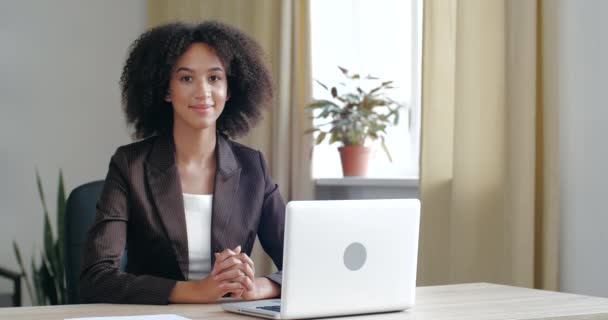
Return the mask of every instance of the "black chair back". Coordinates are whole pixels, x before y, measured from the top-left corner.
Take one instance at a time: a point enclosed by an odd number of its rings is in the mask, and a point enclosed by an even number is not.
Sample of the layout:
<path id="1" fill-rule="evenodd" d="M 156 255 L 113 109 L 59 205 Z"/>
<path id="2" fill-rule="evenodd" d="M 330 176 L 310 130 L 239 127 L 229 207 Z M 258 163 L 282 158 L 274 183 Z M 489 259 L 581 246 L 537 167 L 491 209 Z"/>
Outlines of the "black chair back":
<path id="1" fill-rule="evenodd" d="M 67 294 L 68 304 L 75 304 L 79 303 L 79 288 L 78 284 L 83 252 L 87 233 L 94 220 L 96 212 L 96 205 L 102 190 L 104 182 L 103 180 L 99 180 L 82 185 L 74 189 L 70 194 L 66 202 L 65 225 L 65 262 Z M 127 254 L 125 253 L 121 262 L 122 271 L 126 264 L 126 258 Z"/>
<path id="2" fill-rule="evenodd" d="M 0 267 L 0 277 L 9 279 L 13 281 L 13 293 L 11 294 L 0 293 L 0 307 L 7 307 L 12 306 L 14 307 L 21 306 L 21 274 L 14 271 L 10 270 Z"/>

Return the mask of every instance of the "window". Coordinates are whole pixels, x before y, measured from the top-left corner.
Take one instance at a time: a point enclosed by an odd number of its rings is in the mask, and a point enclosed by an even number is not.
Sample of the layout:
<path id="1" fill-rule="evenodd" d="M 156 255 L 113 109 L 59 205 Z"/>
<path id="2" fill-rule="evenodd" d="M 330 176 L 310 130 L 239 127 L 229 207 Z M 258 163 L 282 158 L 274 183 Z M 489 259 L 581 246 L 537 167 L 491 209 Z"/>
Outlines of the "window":
<path id="1" fill-rule="evenodd" d="M 394 162 L 390 162 L 378 143 L 368 143 L 372 148 L 368 178 L 418 178 L 418 171 L 420 112 L 419 102 L 420 80 L 420 23 L 421 4 L 416 0 L 409 1 L 399 0 L 311 0 L 311 29 L 312 77 L 327 85 L 337 84 L 344 79 L 338 65 L 363 76 L 370 74 L 386 81 L 392 79 L 397 88 L 391 90 L 391 98 L 404 104 L 404 108 L 400 111 L 400 122 L 398 126 L 389 128 L 386 143 Z M 342 177 L 339 155 L 336 149 L 338 144 L 329 145 L 326 138 L 322 145 L 315 146 L 313 156 L 313 179 Z M 326 99 L 330 97 L 328 92 L 313 81 L 313 98 L 318 99 Z M 320 122 L 324 120 L 314 119 Z"/>

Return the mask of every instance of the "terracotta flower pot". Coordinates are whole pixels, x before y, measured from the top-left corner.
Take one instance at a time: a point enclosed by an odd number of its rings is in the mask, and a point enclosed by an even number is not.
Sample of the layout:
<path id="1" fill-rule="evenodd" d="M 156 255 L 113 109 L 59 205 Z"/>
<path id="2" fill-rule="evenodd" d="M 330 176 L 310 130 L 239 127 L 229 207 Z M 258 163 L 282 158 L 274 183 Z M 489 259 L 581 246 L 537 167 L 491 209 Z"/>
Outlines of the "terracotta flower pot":
<path id="1" fill-rule="evenodd" d="M 364 176 L 367 174 L 370 151 L 371 148 L 360 145 L 346 145 L 348 146 L 339 147 L 338 150 L 339 151 L 342 164 L 343 174 L 345 176 Z"/>

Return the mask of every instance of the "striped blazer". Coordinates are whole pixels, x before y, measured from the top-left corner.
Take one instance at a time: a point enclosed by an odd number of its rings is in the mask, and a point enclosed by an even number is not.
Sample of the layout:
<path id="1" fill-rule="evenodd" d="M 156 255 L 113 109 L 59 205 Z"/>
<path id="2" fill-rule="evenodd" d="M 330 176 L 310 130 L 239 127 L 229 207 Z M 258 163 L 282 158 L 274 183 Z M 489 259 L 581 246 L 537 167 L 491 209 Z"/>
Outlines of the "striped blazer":
<path id="1" fill-rule="evenodd" d="M 97 205 L 95 221 L 88 232 L 79 283 L 81 301 L 93 303 L 167 304 L 170 293 L 178 280 L 187 280 L 188 270 L 188 245 L 182 191 L 175 158 L 175 145 L 171 134 L 153 137 L 118 148 L 111 159 L 103 190 Z M 242 245 L 242 252 L 250 254 L 257 234 L 262 246 L 280 271 L 282 265 L 285 206 L 276 184 L 272 182 L 265 160 L 260 152 L 231 141 L 218 133 L 216 149 L 217 160 L 212 211 L 211 250 L 216 252 Z M 126 245 L 128 248 L 128 258 L 125 272 L 120 271 L 120 262 Z M 279 271 L 266 277 L 280 285 L 282 275 Z M 211 257 L 213 264 L 215 260 L 212 252 Z"/>

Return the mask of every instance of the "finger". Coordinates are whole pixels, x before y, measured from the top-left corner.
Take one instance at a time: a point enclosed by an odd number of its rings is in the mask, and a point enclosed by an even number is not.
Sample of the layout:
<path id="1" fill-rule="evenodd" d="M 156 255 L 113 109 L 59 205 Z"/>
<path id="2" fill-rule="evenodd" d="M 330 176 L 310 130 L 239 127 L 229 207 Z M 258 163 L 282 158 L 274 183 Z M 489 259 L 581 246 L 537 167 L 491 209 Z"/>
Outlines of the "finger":
<path id="1" fill-rule="evenodd" d="M 215 271 L 215 275 L 216 275 L 228 269 L 238 265 L 242 265 L 244 263 L 239 259 L 234 257 L 230 257 L 220 263 L 216 263 L 215 268 L 214 266 Z"/>
<path id="2" fill-rule="evenodd" d="M 227 258 L 229 259 L 224 260 L 224 262 L 216 264 L 211 272 L 211 276 L 216 276 L 224 272 L 231 270 L 238 269 L 240 265 L 244 265 L 242 264 L 244 263 L 237 259 L 231 258 Z"/>
<path id="3" fill-rule="evenodd" d="M 242 276 L 246 276 L 246 273 L 239 269 L 235 269 L 231 270 L 228 270 L 221 273 L 217 275 L 212 278 L 216 281 L 221 282 L 227 280 L 233 280 L 238 278 Z"/>
<path id="4" fill-rule="evenodd" d="M 211 275 L 215 275 L 217 274 L 219 270 L 216 270 L 217 265 L 218 263 L 223 261 L 230 257 L 235 255 L 235 254 L 232 250 L 228 249 L 225 249 L 223 252 L 219 253 L 215 253 L 215 262 L 214 267 L 211 273 Z"/>
<path id="5" fill-rule="evenodd" d="M 236 266 L 232 269 L 229 270 L 238 270 L 240 271 L 239 275 L 242 275 L 247 277 L 253 280 L 255 275 L 254 272 L 248 264 L 242 264 L 237 266 Z"/>
<path id="6" fill-rule="evenodd" d="M 235 299 L 241 298 L 244 292 L 244 290 L 238 290 L 238 291 L 231 293 L 231 298 L 237 298 Z"/>
<path id="7" fill-rule="evenodd" d="M 255 273 L 248 264 L 242 264 L 240 265 L 236 265 L 221 272 L 214 276 L 213 275 L 213 280 L 219 282 L 227 280 L 233 280 L 244 275 L 253 281 L 255 277 Z"/>
<path id="8" fill-rule="evenodd" d="M 244 285 L 240 282 L 223 282 L 218 286 L 224 293 L 235 292 L 239 290 L 244 290 Z"/>
<path id="9" fill-rule="evenodd" d="M 239 265 L 235 265 L 222 271 L 217 273 L 213 278 L 214 281 L 224 281 L 229 280 L 233 281 L 239 277 L 243 276 L 251 278 L 253 281 L 254 277 L 254 273 L 252 269 L 246 264 L 241 264 Z"/>
<path id="10" fill-rule="evenodd" d="M 241 253 L 241 247 L 239 244 L 237 247 L 236 246 L 234 250 L 233 250 L 236 255 L 237 253 L 237 255 Z"/>
<path id="11" fill-rule="evenodd" d="M 255 276 L 255 270 L 252 269 L 250 265 L 246 264 L 245 264 L 243 269 L 241 269 L 245 274 L 248 277 L 253 280 Z"/>
<path id="12" fill-rule="evenodd" d="M 243 281 L 241 282 L 245 287 L 247 291 L 253 290 L 254 288 L 254 283 L 252 279 L 248 277 L 244 277 Z"/>
<path id="13" fill-rule="evenodd" d="M 252 259 L 245 253 L 242 253 L 237 255 L 238 258 L 245 263 L 247 263 L 254 271 L 255 265 Z"/>
<path id="14" fill-rule="evenodd" d="M 245 276 L 241 276 L 232 280 L 233 282 L 231 283 L 239 283 L 243 288 L 243 290 L 248 291 L 253 290 L 254 288 L 254 283 L 252 280 Z"/>
<path id="15" fill-rule="evenodd" d="M 243 253 L 237 256 L 234 256 L 240 259 L 244 264 L 242 268 L 241 269 L 249 276 L 253 279 L 255 274 L 255 268 L 253 260 L 248 257 L 245 253 Z"/>
<path id="16" fill-rule="evenodd" d="M 232 250 L 230 249 L 226 249 L 220 253 L 216 253 L 216 261 L 223 261 L 228 258 L 237 254 Z"/>
<path id="17" fill-rule="evenodd" d="M 235 283 L 239 283 L 243 288 L 244 289 L 248 291 L 253 289 L 254 287 L 254 281 L 245 275 L 241 274 L 241 275 L 225 280 L 223 280 L 219 283 L 224 284 L 230 283 L 231 284 Z"/>

